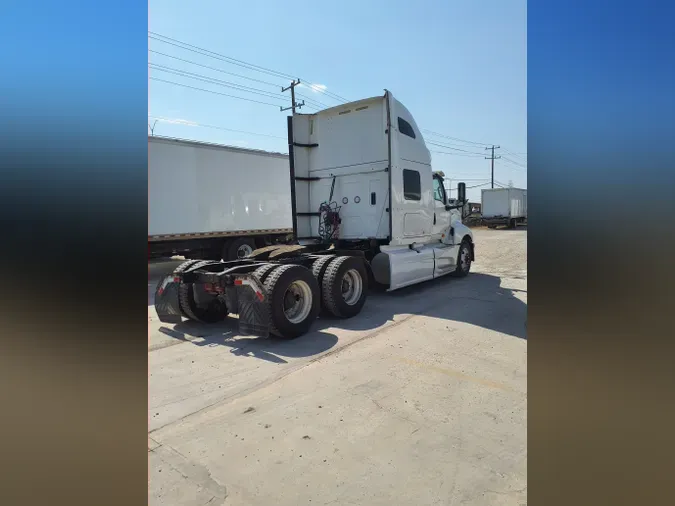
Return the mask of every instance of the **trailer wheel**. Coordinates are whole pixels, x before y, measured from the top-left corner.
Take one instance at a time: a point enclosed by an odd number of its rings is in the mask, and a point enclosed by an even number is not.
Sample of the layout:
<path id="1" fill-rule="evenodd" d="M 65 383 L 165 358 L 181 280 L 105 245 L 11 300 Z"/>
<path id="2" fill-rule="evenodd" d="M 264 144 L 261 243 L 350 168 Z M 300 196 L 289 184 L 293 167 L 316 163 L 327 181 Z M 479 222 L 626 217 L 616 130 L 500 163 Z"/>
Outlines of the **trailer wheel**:
<path id="1" fill-rule="evenodd" d="M 467 241 L 463 241 L 460 246 L 457 259 L 457 266 L 455 270 L 450 274 L 454 277 L 463 277 L 467 276 L 470 270 L 472 259 L 471 245 Z"/>
<path id="2" fill-rule="evenodd" d="M 291 339 L 306 333 L 318 315 L 320 307 L 320 295 L 317 281 L 308 269 L 299 265 L 284 265 L 272 270 L 265 281 L 264 285 L 268 295 L 268 307 L 270 323 L 270 332 L 282 338 Z"/>
<path id="3" fill-rule="evenodd" d="M 335 316 L 342 318 L 349 318 L 358 314 L 361 310 L 367 297 L 368 281 L 368 275 L 363 261 L 359 258 L 346 256 L 336 258 L 330 262 L 322 279 L 322 300 L 325 309 Z"/>
<path id="4" fill-rule="evenodd" d="M 225 248 L 227 251 L 227 260 L 235 260 L 243 258 L 252 253 L 256 248 L 255 242 L 253 238 L 240 237 L 242 238 L 237 238 L 228 243 L 224 249 L 224 257 L 225 255 Z"/>
<path id="5" fill-rule="evenodd" d="M 204 294 L 204 299 L 208 299 L 208 303 L 199 305 L 195 297 L 195 290 L 204 290 L 200 286 L 192 283 L 181 283 L 179 289 L 179 299 L 181 310 L 185 315 L 188 318 L 201 323 L 212 324 L 223 320 L 227 317 L 228 312 L 224 296 L 211 296 Z M 201 263 L 206 264 L 212 263 L 212 261 L 190 261 L 190 265 L 185 268 L 194 267 Z"/>

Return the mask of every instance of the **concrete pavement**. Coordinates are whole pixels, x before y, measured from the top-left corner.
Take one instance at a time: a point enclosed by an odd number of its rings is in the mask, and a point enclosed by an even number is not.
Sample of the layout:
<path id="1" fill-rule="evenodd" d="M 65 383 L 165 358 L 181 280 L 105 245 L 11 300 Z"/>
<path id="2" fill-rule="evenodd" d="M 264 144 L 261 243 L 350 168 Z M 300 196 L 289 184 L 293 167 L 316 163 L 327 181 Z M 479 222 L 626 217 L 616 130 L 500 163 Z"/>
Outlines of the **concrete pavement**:
<path id="1" fill-rule="evenodd" d="M 444 278 L 387 294 L 371 294 L 361 315 L 348 321 L 318 320 L 311 333 L 293 341 L 236 336 L 236 321 L 210 328 L 189 323 L 165 327 L 154 316 L 149 285 L 149 361 L 150 367 L 149 444 L 151 504 L 475 504 L 526 504 L 526 231 L 477 230 L 478 258 L 470 276 L 460 280 Z"/>

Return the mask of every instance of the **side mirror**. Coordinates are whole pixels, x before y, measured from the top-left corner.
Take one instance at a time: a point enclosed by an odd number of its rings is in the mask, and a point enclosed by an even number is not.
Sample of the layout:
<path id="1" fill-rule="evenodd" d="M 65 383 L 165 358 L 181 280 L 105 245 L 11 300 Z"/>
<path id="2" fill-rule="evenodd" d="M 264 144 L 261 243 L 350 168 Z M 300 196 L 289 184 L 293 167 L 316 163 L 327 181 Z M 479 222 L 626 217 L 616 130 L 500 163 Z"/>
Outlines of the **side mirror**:
<path id="1" fill-rule="evenodd" d="M 465 183 L 461 182 L 459 183 L 458 184 L 458 204 L 463 205 L 466 201 L 466 187 Z"/>

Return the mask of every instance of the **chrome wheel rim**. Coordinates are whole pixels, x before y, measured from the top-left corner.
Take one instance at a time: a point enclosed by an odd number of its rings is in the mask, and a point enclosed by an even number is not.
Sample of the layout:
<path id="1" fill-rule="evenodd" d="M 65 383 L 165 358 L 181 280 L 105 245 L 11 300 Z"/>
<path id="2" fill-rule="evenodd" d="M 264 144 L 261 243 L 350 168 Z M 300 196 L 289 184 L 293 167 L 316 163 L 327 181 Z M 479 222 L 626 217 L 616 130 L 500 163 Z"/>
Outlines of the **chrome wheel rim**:
<path id="1" fill-rule="evenodd" d="M 346 304 L 353 305 L 359 301 L 363 290 L 363 282 L 360 273 L 355 269 L 349 269 L 343 276 L 341 286 L 341 290 L 342 296 Z"/>
<path id="2" fill-rule="evenodd" d="M 297 280 L 290 284 L 284 295 L 283 304 L 284 313 L 289 322 L 295 324 L 303 322 L 308 316 L 311 311 L 313 299 L 311 290 L 309 286 L 305 281 Z"/>
<path id="3" fill-rule="evenodd" d="M 460 254 L 460 265 L 463 271 L 467 271 L 469 269 L 471 261 L 470 254 L 470 253 L 467 247 L 463 247 Z"/>
<path id="4" fill-rule="evenodd" d="M 237 250 L 237 257 L 240 259 L 245 257 L 251 253 L 253 252 L 253 248 L 250 245 L 246 244 L 242 244 Z"/>

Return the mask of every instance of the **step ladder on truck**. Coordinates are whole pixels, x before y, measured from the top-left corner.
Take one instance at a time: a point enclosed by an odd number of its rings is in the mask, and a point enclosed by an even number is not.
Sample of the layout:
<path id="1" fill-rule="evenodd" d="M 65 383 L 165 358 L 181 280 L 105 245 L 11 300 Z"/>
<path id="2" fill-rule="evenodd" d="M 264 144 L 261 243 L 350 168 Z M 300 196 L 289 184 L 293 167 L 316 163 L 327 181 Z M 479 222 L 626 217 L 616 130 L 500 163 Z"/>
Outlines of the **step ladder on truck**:
<path id="1" fill-rule="evenodd" d="M 184 318 L 206 323 L 222 321 L 229 313 L 238 314 L 240 334 L 294 338 L 306 333 L 322 309 L 338 318 L 350 318 L 360 313 L 366 301 L 369 282 L 383 285 L 390 291 L 445 275 L 466 276 L 475 257 L 472 231 L 462 223 L 462 210 L 466 204 L 465 183 L 458 183 L 458 204 L 450 206 L 443 183 L 444 173 L 432 171 L 430 154 L 412 114 L 386 90 L 384 95 L 337 106 L 311 114 L 298 114 L 288 117 L 289 163 L 294 242 L 289 245 L 276 245 L 257 249 L 244 258 L 230 261 L 188 260 L 159 282 L 155 295 L 155 307 L 160 320 L 166 323 L 178 323 Z"/>

